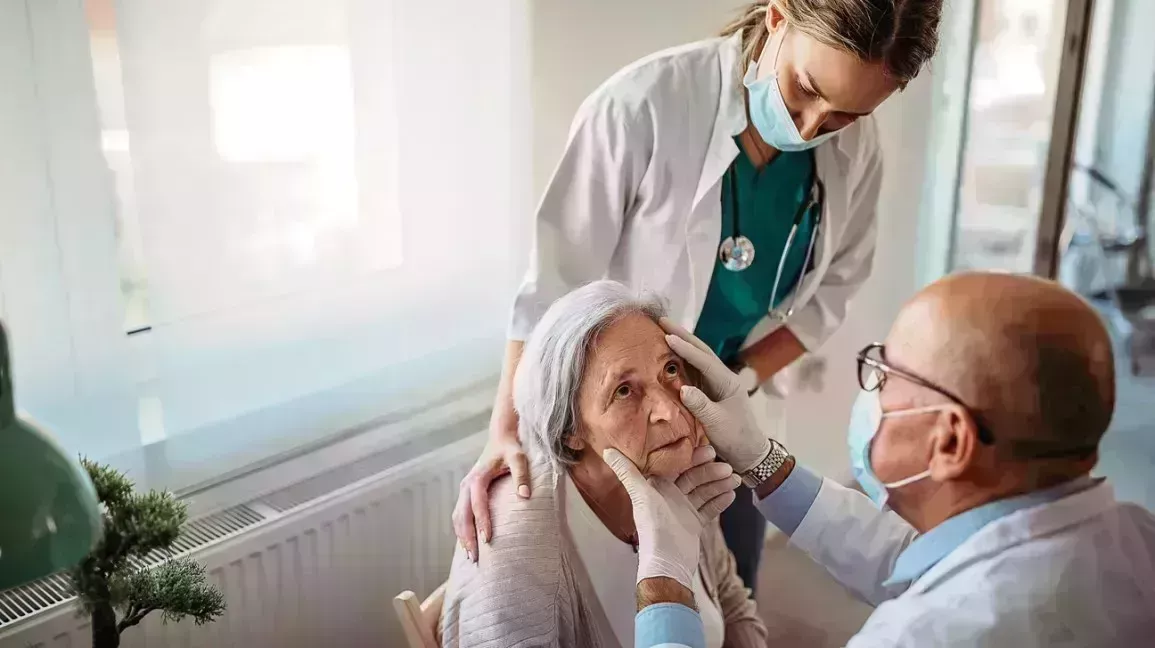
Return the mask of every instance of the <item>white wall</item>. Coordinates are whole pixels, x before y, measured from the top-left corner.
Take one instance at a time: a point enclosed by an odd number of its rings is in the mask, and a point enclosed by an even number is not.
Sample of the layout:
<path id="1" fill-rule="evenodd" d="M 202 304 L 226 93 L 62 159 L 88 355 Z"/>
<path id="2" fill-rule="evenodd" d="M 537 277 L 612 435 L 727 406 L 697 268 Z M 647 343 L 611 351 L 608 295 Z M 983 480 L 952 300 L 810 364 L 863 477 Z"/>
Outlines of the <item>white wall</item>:
<path id="1" fill-rule="evenodd" d="M 883 338 L 896 311 L 916 288 L 915 272 L 921 191 L 928 174 L 927 142 L 930 134 L 932 74 L 926 71 L 903 92 L 885 104 L 878 116 L 885 155 L 885 176 L 880 205 L 879 243 L 874 275 L 857 300 L 843 329 L 821 350 L 827 366 L 822 393 L 799 393 L 788 405 L 788 442 L 796 455 L 825 474 L 842 476 L 846 472 L 845 425 L 856 389 L 854 354 L 865 344 Z M 732 0 L 589 0 L 582 2 L 542 0 L 533 3 L 532 90 L 534 105 L 534 186 L 539 194 L 560 156 L 573 114 L 585 96 L 621 66 L 660 48 L 713 36 L 742 5 Z"/>
<path id="2" fill-rule="evenodd" d="M 540 195 L 561 155 L 572 118 L 581 101 L 613 73 L 628 63 L 660 49 L 713 36 L 747 3 L 736 0 L 565 0 L 537 0 L 532 3 L 532 46 L 531 71 L 533 107 L 533 150 L 535 195 Z"/>

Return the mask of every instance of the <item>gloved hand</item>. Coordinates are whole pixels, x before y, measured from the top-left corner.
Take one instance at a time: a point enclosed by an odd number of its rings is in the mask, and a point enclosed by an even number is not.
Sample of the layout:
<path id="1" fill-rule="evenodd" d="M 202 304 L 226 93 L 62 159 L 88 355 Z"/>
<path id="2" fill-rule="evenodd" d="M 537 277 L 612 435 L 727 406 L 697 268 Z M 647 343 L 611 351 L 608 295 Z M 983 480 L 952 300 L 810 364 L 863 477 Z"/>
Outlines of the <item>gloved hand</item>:
<path id="1" fill-rule="evenodd" d="M 701 373 L 707 393 L 695 387 L 684 386 L 681 393 L 682 402 L 705 428 L 711 444 L 717 449 L 718 454 L 740 474 L 748 471 L 764 459 L 771 451 L 771 443 L 766 433 L 759 429 L 750 407 L 750 398 L 743 389 L 740 380 L 704 342 L 670 320 L 663 318 L 659 323 L 667 333 L 666 340 L 671 349 Z"/>
<path id="2" fill-rule="evenodd" d="M 603 458 L 625 487 L 633 505 L 634 522 L 637 530 L 639 564 L 636 583 L 648 578 L 663 577 L 673 578 L 691 591 L 695 571 L 699 561 L 700 536 L 704 523 L 697 510 L 688 497 L 674 483 L 662 478 L 645 478 L 631 460 L 613 448 L 604 451 Z"/>
<path id="3" fill-rule="evenodd" d="M 713 447 L 707 445 L 696 448 L 693 453 L 690 467 L 675 480 L 675 484 L 689 500 L 692 507 L 696 509 L 704 525 L 711 522 L 735 501 L 734 489 L 742 482 L 728 463 L 714 461 L 717 455 Z"/>

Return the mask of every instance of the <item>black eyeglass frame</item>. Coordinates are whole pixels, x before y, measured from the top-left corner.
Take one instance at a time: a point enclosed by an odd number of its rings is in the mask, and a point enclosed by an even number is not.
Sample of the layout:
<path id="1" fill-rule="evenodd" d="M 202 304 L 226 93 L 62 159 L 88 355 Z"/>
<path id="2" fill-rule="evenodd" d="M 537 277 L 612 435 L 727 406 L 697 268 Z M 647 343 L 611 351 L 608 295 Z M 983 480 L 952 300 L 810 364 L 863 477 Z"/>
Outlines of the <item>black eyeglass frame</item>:
<path id="1" fill-rule="evenodd" d="M 860 387 L 865 391 L 874 391 L 882 388 L 891 374 L 940 394 L 966 410 L 974 420 L 977 427 L 979 441 L 987 445 L 994 445 L 995 437 L 972 408 L 960 398 L 948 390 L 909 371 L 896 367 L 885 360 L 885 345 L 881 343 L 872 343 L 863 348 L 857 355 L 857 376 Z M 878 380 L 875 386 L 867 386 L 866 375 L 877 372 Z M 878 353 L 878 359 L 869 356 L 875 349 Z"/>

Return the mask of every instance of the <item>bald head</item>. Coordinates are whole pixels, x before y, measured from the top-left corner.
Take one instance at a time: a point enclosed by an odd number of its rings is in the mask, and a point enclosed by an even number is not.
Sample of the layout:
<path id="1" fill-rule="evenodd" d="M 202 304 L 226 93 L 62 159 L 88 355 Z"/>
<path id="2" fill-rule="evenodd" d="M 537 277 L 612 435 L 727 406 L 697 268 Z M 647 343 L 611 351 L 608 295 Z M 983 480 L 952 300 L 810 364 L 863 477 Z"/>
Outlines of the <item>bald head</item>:
<path id="1" fill-rule="evenodd" d="M 1110 339 L 1098 314 L 1081 298 L 1053 282 L 1025 276 L 989 273 L 968 273 L 949 276 L 922 290 L 900 313 L 887 341 L 887 358 L 931 380 L 962 398 L 994 435 L 997 444 L 1024 458 L 1096 446 L 1110 423 L 1115 401 L 1114 365 Z"/>

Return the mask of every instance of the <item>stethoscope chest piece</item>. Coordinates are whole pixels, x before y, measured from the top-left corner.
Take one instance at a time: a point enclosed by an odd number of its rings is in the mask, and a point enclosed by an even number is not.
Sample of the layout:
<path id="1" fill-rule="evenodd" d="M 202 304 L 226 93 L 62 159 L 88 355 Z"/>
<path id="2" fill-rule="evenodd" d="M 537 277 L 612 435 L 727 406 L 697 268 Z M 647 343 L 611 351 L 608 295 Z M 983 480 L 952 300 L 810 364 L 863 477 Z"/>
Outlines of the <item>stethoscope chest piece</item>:
<path id="1" fill-rule="evenodd" d="M 746 237 L 742 235 L 734 237 L 728 237 L 723 240 L 719 248 L 719 259 L 725 269 L 732 271 L 743 271 L 751 266 L 755 257 L 755 249 L 753 243 Z"/>

